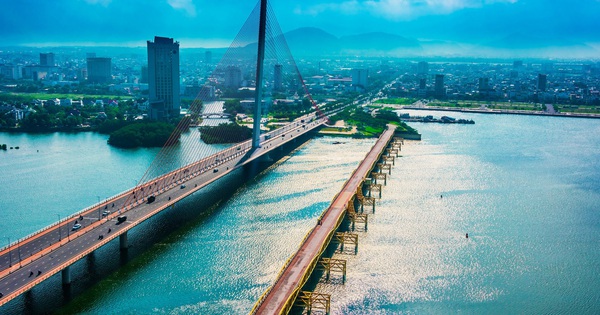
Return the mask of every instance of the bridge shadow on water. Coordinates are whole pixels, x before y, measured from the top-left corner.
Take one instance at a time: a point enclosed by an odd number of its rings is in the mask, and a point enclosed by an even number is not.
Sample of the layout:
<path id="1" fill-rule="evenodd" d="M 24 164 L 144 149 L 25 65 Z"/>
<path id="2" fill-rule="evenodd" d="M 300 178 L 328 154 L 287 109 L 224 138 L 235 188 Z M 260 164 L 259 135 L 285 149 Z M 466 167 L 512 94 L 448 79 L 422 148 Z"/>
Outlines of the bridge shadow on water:
<path id="1" fill-rule="evenodd" d="M 294 150 L 309 140 L 312 136 L 306 135 L 269 153 L 269 158 L 245 165 L 177 203 L 175 207 L 166 209 L 129 231 L 128 236 L 129 247 L 125 250 L 120 250 L 119 237 L 70 266 L 72 283 L 66 286 L 62 284 L 61 273 L 58 273 L 0 308 L 0 314 L 70 314 L 77 313 L 110 297 L 112 284 L 110 279 L 116 276 L 121 282 L 131 278 L 149 262 L 159 259 L 169 251 L 169 246 L 158 246 L 161 242 L 187 235 L 213 220 L 215 215 L 222 209 L 221 205 L 227 201 L 249 181 L 259 181 L 261 176 L 280 163 Z M 79 295 L 90 289 L 91 294 Z M 69 303 L 75 299 L 77 304 Z M 110 310 L 110 304 L 105 307 Z"/>

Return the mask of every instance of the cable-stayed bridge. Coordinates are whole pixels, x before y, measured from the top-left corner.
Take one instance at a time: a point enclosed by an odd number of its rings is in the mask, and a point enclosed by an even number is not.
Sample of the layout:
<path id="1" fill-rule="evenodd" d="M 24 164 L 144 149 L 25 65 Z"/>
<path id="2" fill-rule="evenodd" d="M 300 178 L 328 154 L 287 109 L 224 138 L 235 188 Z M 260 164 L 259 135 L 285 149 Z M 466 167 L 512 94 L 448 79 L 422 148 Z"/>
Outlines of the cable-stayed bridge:
<path id="1" fill-rule="evenodd" d="M 263 158 L 276 149 L 314 131 L 327 122 L 327 113 L 322 113 L 310 97 L 273 12 L 265 0 L 260 0 L 257 5 L 211 75 L 206 78 L 204 87 L 188 110 L 189 115 L 181 121 L 136 186 L 104 201 L 83 210 L 13 243 L 0 250 L 0 306 L 28 291 L 40 283 L 58 273 L 62 273 L 62 283 L 68 286 L 71 282 L 71 265 L 116 238 L 120 238 L 120 247 L 125 250 L 128 246 L 128 231 L 160 212 L 238 168 Z M 202 102 L 215 98 L 208 93 L 218 88 L 224 94 L 233 94 L 242 86 L 254 88 L 255 93 L 253 115 L 254 120 L 252 139 L 231 146 L 219 152 L 210 154 L 206 146 L 194 141 L 179 143 L 179 135 L 187 129 L 194 114 L 202 115 Z M 261 118 L 268 109 L 275 95 L 299 95 L 303 95 L 311 102 L 312 108 L 284 126 L 268 132 L 261 133 Z M 172 159 L 176 150 L 185 150 L 192 159 Z"/>

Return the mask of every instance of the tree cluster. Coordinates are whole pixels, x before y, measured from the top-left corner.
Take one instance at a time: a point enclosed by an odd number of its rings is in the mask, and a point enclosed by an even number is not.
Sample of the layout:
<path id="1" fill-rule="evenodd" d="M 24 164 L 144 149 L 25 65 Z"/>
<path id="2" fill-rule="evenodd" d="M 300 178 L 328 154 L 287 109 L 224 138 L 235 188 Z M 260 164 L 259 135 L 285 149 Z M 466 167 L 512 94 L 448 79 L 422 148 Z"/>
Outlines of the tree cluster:
<path id="1" fill-rule="evenodd" d="M 252 134 L 252 130 L 250 128 L 233 123 L 223 123 L 216 126 L 203 126 L 199 127 L 201 134 L 201 138 L 204 142 L 208 144 L 223 143 L 235 143 L 243 141 L 251 138 Z"/>
<path id="2" fill-rule="evenodd" d="M 161 147 L 165 145 L 175 128 L 173 125 L 160 122 L 137 122 L 139 123 L 130 124 L 111 133 L 107 143 L 110 145 L 121 148 L 152 147 Z M 179 139 L 180 134 L 178 134 L 176 139 Z"/>

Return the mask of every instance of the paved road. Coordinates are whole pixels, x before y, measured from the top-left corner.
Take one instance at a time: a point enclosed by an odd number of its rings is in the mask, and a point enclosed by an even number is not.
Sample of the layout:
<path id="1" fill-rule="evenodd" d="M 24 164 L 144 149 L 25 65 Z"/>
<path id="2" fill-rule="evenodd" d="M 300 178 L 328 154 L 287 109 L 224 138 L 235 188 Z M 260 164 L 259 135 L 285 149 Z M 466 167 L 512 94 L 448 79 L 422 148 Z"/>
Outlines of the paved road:
<path id="1" fill-rule="evenodd" d="M 247 141 L 234 146 L 124 192 L 98 205 L 93 206 L 56 224 L 52 225 L 21 240 L 0 251 L 0 306 L 21 294 L 80 259 L 159 212 L 239 167 L 257 159 L 285 143 L 292 141 L 299 136 L 322 125 L 326 119 L 316 119 L 313 113 L 297 119 L 284 127 L 274 130 L 261 138 L 261 147 L 251 152 L 251 142 Z M 121 224 L 116 224 L 119 215 L 127 215 L 127 221 Z M 151 194 L 157 198 L 153 203 L 148 204 L 147 199 Z M 76 231 L 72 228 L 76 223 L 83 226 Z M 102 213 L 110 211 L 107 215 Z"/>
<path id="2" fill-rule="evenodd" d="M 381 135 L 379 139 L 349 179 L 322 217 L 320 225 L 316 225 L 279 277 L 260 303 L 254 314 L 280 314 L 284 308 L 291 299 L 295 299 L 299 291 L 304 284 L 305 275 L 313 270 L 308 270 L 311 263 L 320 256 L 320 252 L 327 240 L 330 234 L 334 233 L 341 216 L 343 216 L 348 203 L 355 194 L 360 184 L 361 184 L 377 162 L 381 154 L 393 136 L 395 130 L 395 126 L 390 126 L 390 128 Z"/>

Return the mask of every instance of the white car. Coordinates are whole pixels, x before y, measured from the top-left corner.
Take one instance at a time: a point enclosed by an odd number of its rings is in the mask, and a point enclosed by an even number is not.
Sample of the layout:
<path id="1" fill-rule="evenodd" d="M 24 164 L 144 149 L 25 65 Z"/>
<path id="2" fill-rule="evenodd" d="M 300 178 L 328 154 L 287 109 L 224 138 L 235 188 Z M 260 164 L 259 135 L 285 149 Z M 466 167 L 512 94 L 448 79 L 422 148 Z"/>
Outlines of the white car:
<path id="1" fill-rule="evenodd" d="M 76 231 L 82 227 L 81 224 L 77 224 L 79 223 L 75 224 L 72 228 L 72 231 Z"/>

